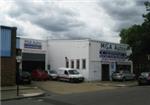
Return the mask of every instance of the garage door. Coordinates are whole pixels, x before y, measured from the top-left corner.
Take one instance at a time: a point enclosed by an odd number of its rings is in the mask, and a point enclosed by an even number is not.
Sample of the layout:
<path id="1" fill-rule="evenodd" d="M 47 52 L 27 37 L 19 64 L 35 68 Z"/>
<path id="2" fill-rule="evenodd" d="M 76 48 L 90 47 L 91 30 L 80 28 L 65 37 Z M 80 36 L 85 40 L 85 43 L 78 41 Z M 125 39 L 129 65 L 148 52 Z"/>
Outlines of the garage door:
<path id="1" fill-rule="evenodd" d="M 22 67 L 23 71 L 33 72 L 31 71 L 38 68 L 45 69 L 45 54 L 37 54 L 27 53 L 23 53 L 22 56 Z"/>
<path id="2" fill-rule="evenodd" d="M 25 61 L 45 61 L 45 54 L 39 54 L 27 53 L 23 53 L 22 55 L 22 59 Z"/>

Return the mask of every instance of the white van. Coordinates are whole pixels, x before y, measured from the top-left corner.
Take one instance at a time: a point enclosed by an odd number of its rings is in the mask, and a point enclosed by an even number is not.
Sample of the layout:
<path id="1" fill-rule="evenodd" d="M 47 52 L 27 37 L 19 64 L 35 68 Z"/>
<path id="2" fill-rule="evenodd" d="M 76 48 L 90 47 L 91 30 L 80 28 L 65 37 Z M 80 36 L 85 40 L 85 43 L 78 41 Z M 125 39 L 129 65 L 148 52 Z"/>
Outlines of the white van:
<path id="1" fill-rule="evenodd" d="M 60 80 L 72 82 L 83 82 L 84 81 L 84 77 L 75 69 L 69 68 L 59 68 L 57 72 L 58 74 L 58 79 Z"/>

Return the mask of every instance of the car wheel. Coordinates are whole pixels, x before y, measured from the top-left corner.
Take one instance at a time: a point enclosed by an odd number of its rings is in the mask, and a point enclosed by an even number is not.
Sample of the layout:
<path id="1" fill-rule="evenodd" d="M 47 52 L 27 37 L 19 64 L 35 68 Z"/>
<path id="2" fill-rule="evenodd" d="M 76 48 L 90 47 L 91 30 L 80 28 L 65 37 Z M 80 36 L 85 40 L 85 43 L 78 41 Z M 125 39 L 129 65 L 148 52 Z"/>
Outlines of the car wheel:
<path id="1" fill-rule="evenodd" d="M 124 77 L 123 76 L 122 81 L 126 81 L 126 78 Z"/>
<path id="2" fill-rule="evenodd" d="M 117 81 L 114 79 L 112 79 L 112 81 Z"/>
<path id="3" fill-rule="evenodd" d="M 31 81 L 28 81 L 27 84 L 31 84 Z"/>
<path id="4" fill-rule="evenodd" d="M 140 82 L 139 83 L 138 81 L 138 85 L 141 86 L 144 84 Z"/>
<path id="5" fill-rule="evenodd" d="M 52 80 L 52 78 L 53 77 L 49 76 L 49 80 Z"/>
<path id="6" fill-rule="evenodd" d="M 57 81 L 61 81 L 60 77 L 57 77 Z"/>
<path id="7" fill-rule="evenodd" d="M 71 77 L 69 81 L 72 83 L 74 82 L 72 78 Z"/>

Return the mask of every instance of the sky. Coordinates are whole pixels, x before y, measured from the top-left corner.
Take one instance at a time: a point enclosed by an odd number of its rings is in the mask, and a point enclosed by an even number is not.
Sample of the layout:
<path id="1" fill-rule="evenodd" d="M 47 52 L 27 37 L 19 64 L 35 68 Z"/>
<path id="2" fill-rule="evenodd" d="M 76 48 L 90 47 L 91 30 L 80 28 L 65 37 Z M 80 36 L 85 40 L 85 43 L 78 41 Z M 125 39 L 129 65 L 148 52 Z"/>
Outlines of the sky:
<path id="1" fill-rule="evenodd" d="M 140 24 L 144 21 L 141 15 L 146 12 L 144 4 L 144 0 L 0 0 L 0 25 L 10 26 L 13 27 L 13 26 L 17 27 L 17 36 L 35 39 L 44 39 L 48 38 L 53 39 L 82 39 L 89 38 L 103 41 L 107 41 L 119 43 L 120 40 L 119 33 L 123 28 L 127 28 L 135 24 Z"/>

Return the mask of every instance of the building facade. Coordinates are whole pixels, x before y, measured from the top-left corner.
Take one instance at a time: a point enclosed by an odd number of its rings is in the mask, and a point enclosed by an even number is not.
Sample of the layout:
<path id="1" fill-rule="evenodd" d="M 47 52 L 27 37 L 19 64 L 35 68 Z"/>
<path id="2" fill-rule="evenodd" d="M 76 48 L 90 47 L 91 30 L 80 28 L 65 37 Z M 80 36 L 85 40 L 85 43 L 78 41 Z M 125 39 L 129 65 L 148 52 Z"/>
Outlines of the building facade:
<path id="1" fill-rule="evenodd" d="M 51 69 L 56 69 L 56 70 L 61 67 L 67 67 L 76 69 L 84 76 L 86 81 L 92 81 L 107 80 L 111 80 L 111 74 L 115 71 L 124 70 L 128 70 L 132 72 L 133 72 L 132 61 L 130 61 L 128 60 L 128 56 L 132 53 L 131 50 L 128 45 L 124 44 L 111 43 L 107 42 L 100 41 L 94 40 L 87 39 L 83 40 L 49 40 L 48 43 L 48 55 L 47 62 L 49 66 L 50 64 Z"/>
<path id="2" fill-rule="evenodd" d="M 46 64 L 47 48 L 47 42 L 43 40 L 28 39 L 26 38 L 17 38 L 17 42 L 16 46 L 18 51 L 19 49 L 20 53 L 19 55 L 21 55 L 21 62 L 18 68 L 20 68 L 20 70 L 27 71 L 31 73 L 32 71 L 33 70 L 39 68 L 45 70 L 45 68 L 47 65 L 46 66 L 47 62 Z"/>
<path id="3" fill-rule="evenodd" d="M 16 32 L 17 28 L 15 27 L 0 26 L 0 44 L 1 42 L 0 46 L 1 44 L 0 49 L 0 55 L 1 67 L 0 71 L 1 75 L 1 86 L 11 85 L 15 85 L 16 81 Z"/>
<path id="4" fill-rule="evenodd" d="M 32 72 L 32 70 L 39 68 L 45 70 L 52 69 L 56 70 L 59 68 L 64 67 L 77 69 L 85 78 L 86 81 L 94 81 L 107 80 L 111 80 L 111 75 L 114 71 L 125 70 L 127 70 L 133 72 L 132 60 L 131 62 L 128 58 L 129 56 L 132 52 L 128 45 L 126 44 L 121 44 L 106 42 L 95 40 L 88 39 L 78 40 L 39 40 L 24 38 L 16 38 L 16 32 L 17 28 L 16 27 L 12 27 L 0 26 L 0 38 L 1 44 L 0 48 L 1 70 L 1 84 L 2 86 L 9 85 L 15 85 L 16 83 L 16 71 L 19 70 L 19 72 L 24 71 Z"/>
<path id="5" fill-rule="evenodd" d="M 59 68 L 64 67 L 77 69 L 85 78 L 86 81 L 94 81 L 107 80 L 111 80 L 111 74 L 116 71 L 123 70 L 127 70 L 133 72 L 133 70 L 132 61 L 128 60 L 128 56 L 132 53 L 131 50 L 128 45 L 124 44 L 120 44 L 107 42 L 100 41 L 87 39 L 79 40 L 46 40 L 48 41 L 42 40 L 38 40 L 22 38 L 18 38 L 17 41 L 17 49 L 20 49 L 22 53 L 21 52 L 22 59 L 21 66 L 21 70 L 31 72 L 35 69 L 40 68 L 44 70 L 52 69 L 56 70 Z"/>

